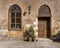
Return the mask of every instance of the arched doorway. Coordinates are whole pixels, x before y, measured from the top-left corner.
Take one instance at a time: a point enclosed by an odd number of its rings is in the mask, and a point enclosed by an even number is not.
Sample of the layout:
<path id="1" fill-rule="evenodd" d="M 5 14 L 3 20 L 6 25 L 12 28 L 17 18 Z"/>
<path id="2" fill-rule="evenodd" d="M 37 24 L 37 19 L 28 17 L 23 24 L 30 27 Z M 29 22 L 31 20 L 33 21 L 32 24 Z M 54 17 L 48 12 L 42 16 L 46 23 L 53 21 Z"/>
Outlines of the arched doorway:
<path id="1" fill-rule="evenodd" d="M 39 8 L 38 17 L 38 37 L 41 38 L 49 38 L 51 35 L 51 12 L 50 8 L 46 5 L 44 5 Z"/>
<path id="2" fill-rule="evenodd" d="M 9 28 L 8 29 L 12 31 L 17 31 L 21 30 L 21 8 L 16 4 L 12 5 L 9 9 L 9 14 L 8 18 L 9 22 L 8 20 L 8 26 Z"/>

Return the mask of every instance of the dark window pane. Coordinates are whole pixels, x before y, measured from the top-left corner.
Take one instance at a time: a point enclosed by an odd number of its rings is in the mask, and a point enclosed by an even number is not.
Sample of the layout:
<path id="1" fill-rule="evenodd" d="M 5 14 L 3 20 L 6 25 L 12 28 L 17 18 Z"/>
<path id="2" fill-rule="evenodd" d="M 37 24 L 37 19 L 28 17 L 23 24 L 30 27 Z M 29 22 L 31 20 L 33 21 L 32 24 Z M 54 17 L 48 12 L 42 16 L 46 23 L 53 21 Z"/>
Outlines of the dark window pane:
<path id="1" fill-rule="evenodd" d="M 21 17 L 21 13 L 20 12 L 16 12 L 16 17 Z"/>
<path id="2" fill-rule="evenodd" d="M 15 12 L 11 12 L 11 17 L 15 17 Z"/>
<path id="3" fill-rule="evenodd" d="M 15 18 L 11 18 L 11 23 L 15 23 Z"/>
<path id="4" fill-rule="evenodd" d="M 16 23 L 21 23 L 21 18 L 16 18 Z"/>
<path id="5" fill-rule="evenodd" d="M 15 24 L 11 24 L 11 28 L 14 29 L 15 28 Z"/>
<path id="6" fill-rule="evenodd" d="M 16 24 L 16 28 L 19 29 L 21 29 L 21 24 Z"/>

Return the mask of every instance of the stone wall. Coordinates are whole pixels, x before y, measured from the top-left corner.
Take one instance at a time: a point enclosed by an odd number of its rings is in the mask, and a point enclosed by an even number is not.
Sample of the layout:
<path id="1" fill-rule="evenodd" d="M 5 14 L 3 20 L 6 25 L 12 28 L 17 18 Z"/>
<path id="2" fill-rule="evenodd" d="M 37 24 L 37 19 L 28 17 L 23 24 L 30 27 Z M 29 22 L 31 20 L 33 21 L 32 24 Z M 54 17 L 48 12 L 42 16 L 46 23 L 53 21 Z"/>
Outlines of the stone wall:
<path id="1" fill-rule="evenodd" d="M 51 9 L 51 35 L 57 34 L 56 33 L 60 29 L 60 9 L 59 8 L 60 7 L 60 0 L 0 0 L 0 29 L 2 29 L 2 30 L 7 30 L 7 32 L 11 32 L 11 31 L 8 31 L 8 17 L 9 15 L 8 15 L 8 11 L 10 6 L 14 4 L 16 4 L 20 6 L 22 11 L 22 27 L 25 26 L 25 24 L 33 24 L 35 21 L 37 19 L 38 20 L 38 11 L 40 7 L 41 7 L 42 5 L 48 5 L 50 8 Z M 28 14 L 28 7 L 30 5 L 33 7 L 31 8 L 31 13 L 30 14 Z M 26 12 L 26 15 L 24 16 L 23 13 Z M 37 25 L 37 28 L 38 28 L 38 25 Z M 6 32 L 6 31 L 5 32 Z"/>

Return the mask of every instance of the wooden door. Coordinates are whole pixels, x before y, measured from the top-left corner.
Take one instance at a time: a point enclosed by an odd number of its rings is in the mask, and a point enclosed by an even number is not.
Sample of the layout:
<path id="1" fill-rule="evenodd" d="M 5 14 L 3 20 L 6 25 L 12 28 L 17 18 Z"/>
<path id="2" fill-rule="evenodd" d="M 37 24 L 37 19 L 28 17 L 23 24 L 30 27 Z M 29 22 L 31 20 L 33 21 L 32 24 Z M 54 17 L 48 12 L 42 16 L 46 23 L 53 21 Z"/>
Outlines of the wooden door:
<path id="1" fill-rule="evenodd" d="M 43 38 L 45 38 L 50 37 L 50 18 L 45 17 L 44 19 L 44 17 L 40 18 L 42 17 L 38 18 L 38 37 Z"/>

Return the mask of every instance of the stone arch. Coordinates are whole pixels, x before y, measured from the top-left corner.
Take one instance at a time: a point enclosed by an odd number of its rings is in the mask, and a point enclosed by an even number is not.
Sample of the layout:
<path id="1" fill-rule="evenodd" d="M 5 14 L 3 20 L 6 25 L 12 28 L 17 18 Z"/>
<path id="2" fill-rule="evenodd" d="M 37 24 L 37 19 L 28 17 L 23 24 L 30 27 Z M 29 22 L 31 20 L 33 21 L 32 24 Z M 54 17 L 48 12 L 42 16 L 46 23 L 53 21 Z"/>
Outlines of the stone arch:
<path id="1" fill-rule="evenodd" d="M 50 10 L 49 6 L 45 5 L 43 5 L 39 8 L 38 15 L 40 17 L 50 17 L 51 15 L 51 8 Z"/>

